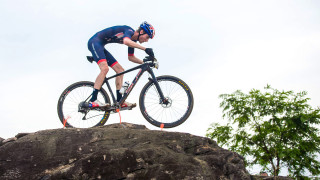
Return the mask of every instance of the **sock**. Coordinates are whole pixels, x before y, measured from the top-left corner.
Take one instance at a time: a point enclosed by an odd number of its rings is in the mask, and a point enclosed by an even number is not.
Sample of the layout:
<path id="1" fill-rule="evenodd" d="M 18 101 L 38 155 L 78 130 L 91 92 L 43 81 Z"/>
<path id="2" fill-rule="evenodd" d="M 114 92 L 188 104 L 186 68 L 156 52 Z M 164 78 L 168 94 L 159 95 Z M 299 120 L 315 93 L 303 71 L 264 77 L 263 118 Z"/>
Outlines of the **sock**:
<path id="1" fill-rule="evenodd" d="M 122 93 L 121 95 L 120 90 L 116 90 L 117 96 L 117 101 L 118 103 L 121 99 L 122 97 Z"/>
<path id="2" fill-rule="evenodd" d="M 91 102 L 95 102 L 93 101 L 97 100 L 97 95 L 99 91 L 98 89 L 94 89 L 92 95 L 91 99 L 90 100 Z"/>

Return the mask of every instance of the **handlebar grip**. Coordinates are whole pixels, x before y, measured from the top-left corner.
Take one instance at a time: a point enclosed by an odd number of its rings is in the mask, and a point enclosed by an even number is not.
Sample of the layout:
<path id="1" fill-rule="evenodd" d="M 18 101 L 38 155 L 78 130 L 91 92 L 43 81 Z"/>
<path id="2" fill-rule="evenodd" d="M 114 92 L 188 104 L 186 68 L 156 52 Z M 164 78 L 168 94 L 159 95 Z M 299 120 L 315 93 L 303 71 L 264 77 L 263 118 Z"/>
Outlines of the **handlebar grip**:
<path id="1" fill-rule="evenodd" d="M 146 56 L 143 60 L 143 62 L 153 61 L 152 62 L 154 61 L 154 57 L 148 56 Z"/>

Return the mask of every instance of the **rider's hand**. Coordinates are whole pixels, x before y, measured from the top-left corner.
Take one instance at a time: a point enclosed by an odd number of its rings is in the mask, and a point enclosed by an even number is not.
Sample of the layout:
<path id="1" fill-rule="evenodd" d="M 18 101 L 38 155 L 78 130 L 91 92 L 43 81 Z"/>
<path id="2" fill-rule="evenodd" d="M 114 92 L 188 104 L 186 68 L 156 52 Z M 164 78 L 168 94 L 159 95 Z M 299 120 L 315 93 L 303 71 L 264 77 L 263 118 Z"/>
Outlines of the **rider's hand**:
<path id="1" fill-rule="evenodd" d="M 154 57 L 154 53 L 152 49 L 153 48 L 146 48 L 145 51 L 149 56 Z"/>

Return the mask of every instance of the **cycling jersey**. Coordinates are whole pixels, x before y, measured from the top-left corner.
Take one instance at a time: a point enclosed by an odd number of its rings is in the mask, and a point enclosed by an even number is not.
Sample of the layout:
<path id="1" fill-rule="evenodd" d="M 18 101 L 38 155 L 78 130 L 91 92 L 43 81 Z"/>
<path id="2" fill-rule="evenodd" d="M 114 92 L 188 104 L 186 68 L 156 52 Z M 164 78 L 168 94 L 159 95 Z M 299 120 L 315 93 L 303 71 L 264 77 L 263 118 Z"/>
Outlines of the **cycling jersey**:
<path id="1" fill-rule="evenodd" d="M 123 44 L 123 40 L 126 38 L 130 38 L 130 40 L 134 33 L 134 31 L 131 27 L 127 26 L 113 26 L 96 33 L 94 36 L 89 39 L 88 44 L 88 48 L 92 54 L 94 59 L 98 64 L 104 61 L 107 61 L 108 65 L 111 67 L 118 63 L 116 59 L 104 48 L 105 45 L 111 43 L 116 43 Z M 133 56 L 134 54 L 134 48 L 130 47 L 128 47 L 128 56 Z"/>

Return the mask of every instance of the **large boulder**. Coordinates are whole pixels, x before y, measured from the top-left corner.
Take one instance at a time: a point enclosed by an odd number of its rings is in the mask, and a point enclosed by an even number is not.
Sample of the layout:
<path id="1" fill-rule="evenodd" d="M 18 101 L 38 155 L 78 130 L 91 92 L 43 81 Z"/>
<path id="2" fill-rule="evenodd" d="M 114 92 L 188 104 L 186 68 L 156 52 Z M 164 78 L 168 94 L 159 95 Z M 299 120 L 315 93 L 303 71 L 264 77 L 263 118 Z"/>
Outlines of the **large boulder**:
<path id="1" fill-rule="evenodd" d="M 29 134 L 25 134 L 16 140 L 7 142 L 0 147 L 0 179 L 40 179 L 44 180 L 51 179 L 158 179 L 211 179 L 250 179 L 250 175 L 245 168 L 243 158 L 238 154 L 219 147 L 217 143 L 207 138 L 184 133 L 160 131 L 152 131 L 145 128 L 145 126 L 123 123 L 100 127 L 84 129 L 63 129 L 47 130 Z"/>

